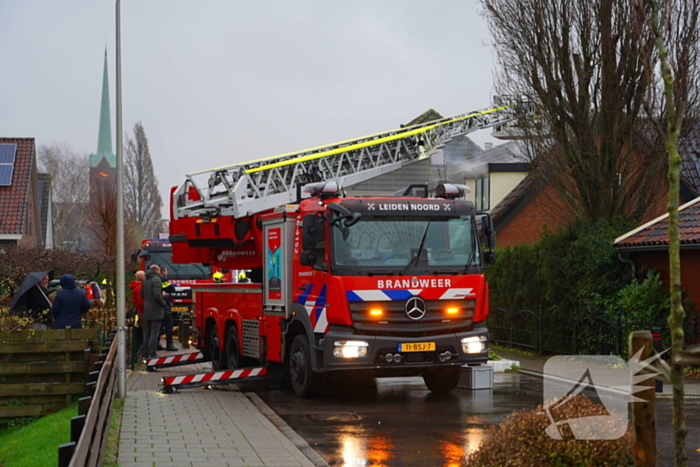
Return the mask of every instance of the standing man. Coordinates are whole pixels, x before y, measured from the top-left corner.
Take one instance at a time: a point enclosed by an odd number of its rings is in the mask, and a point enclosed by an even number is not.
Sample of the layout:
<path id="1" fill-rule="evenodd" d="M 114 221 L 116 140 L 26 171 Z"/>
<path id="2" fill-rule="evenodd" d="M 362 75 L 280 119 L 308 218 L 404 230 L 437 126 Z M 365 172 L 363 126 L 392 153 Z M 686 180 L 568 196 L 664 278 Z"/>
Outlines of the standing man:
<path id="1" fill-rule="evenodd" d="M 143 358 L 153 358 L 157 357 L 156 350 L 160 337 L 161 327 L 164 316 L 164 312 L 166 305 L 162 292 L 162 283 L 160 277 L 160 270 L 159 266 L 154 264 L 150 266 L 146 273 L 142 288 L 142 296 L 144 300 L 144 311 L 143 316 L 146 321 L 146 331 L 144 335 L 143 350 Z"/>
<path id="2" fill-rule="evenodd" d="M 174 346 L 173 339 L 173 328 L 174 326 L 171 307 L 172 303 L 172 293 L 175 292 L 175 288 L 168 280 L 168 272 L 166 266 L 161 266 L 161 277 L 163 294 L 166 304 L 163 323 L 163 331 L 166 337 L 166 347 L 161 347 L 159 338 L 157 350 L 177 351 L 178 349 Z"/>

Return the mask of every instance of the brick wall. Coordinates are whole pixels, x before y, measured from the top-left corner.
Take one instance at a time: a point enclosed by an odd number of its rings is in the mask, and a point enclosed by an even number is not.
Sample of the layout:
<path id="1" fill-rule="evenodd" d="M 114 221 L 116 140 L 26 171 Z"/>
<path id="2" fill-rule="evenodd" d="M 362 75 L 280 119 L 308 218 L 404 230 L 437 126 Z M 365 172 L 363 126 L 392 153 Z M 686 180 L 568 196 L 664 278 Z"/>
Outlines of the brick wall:
<path id="1" fill-rule="evenodd" d="M 562 201 L 551 186 L 546 186 L 534 195 L 497 233 L 496 243 L 498 247 L 512 246 L 525 243 L 537 243 L 545 229 L 556 232 L 568 224 L 574 218 L 571 208 Z"/>
<path id="2" fill-rule="evenodd" d="M 551 186 L 546 185 L 538 192 L 502 227 L 497 232 L 497 247 L 512 246 L 525 243 L 532 244 L 537 242 L 546 228 L 550 232 L 559 231 L 575 218 L 572 208 L 562 200 Z M 664 190 L 657 199 L 650 204 L 640 224 L 645 223 L 665 213 L 667 202 L 666 194 Z M 700 309 L 700 293 L 697 304 Z M 687 202 L 682 196 L 681 204 Z"/>
<path id="3" fill-rule="evenodd" d="M 700 250 L 681 250 L 681 278 L 682 288 L 685 290 L 687 298 L 695 304 L 693 313 L 700 313 Z M 667 251 L 660 251 L 658 252 L 641 252 L 633 253 L 629 256 L 634 262 L 638 271 L 644 268 L 653 268 L 660 274 L 660 278 L 667 290 L 669 285 L 669 263 Z M 685 310 L 690 315 L 689 310 Z"/>

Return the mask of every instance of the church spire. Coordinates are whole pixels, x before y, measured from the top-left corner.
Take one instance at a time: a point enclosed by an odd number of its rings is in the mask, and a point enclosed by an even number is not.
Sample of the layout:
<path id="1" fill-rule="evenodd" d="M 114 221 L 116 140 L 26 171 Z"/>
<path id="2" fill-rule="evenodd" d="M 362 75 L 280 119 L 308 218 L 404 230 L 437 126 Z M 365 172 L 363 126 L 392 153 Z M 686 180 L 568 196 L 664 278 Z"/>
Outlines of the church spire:
<path id="1" fill-rule="evenodd" d="M 95 154 L 90 155 L 90 167 L 97 167 L 102 159 L 105 158 L 109 166 L 113 168 L 116 167 L 116 157 L 112 151 L 111 121 L 110 112 L 108 75 L 107 60 L 107 50 L 105 49 L 103 80 L 100 116 L 97 151 Z"/>

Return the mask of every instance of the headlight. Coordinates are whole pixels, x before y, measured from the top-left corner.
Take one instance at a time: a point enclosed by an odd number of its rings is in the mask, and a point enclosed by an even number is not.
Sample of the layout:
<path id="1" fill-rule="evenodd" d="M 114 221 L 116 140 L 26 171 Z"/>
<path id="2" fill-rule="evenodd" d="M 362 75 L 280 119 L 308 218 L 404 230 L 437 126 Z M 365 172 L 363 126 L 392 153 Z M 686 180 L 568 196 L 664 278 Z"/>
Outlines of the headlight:
<path id="1" fill-rule="evenodd" d="M 335 341 L 334 343 L 333 356 L 339 358 L 352 358 L 365 357 L 367 354 L 368 342 L 364 341 Z"/>
<path id="2" fill-rule="evenodd" d="M 472 336 L 470 337 L 466 337 L 461 339 L 462 349 L 464 353 L 470 354 L 481 353 L 485 351 L 486 349 L 487 336 Z"/>

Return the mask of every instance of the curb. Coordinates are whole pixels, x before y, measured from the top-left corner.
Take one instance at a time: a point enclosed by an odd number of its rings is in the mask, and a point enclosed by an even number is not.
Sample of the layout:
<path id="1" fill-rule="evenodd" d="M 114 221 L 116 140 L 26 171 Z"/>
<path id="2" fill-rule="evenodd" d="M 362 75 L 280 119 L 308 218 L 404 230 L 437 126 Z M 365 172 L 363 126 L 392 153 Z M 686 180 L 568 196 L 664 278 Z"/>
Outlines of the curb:
<path id="1" fill-rule="evenodd" d="M 329 467 L 325 460 L 299 435 L 261 399 L 254 392 L 247 392 L 243 393 L 269 421 L 286 437 L 313 463 L 315 467 Z"/>

